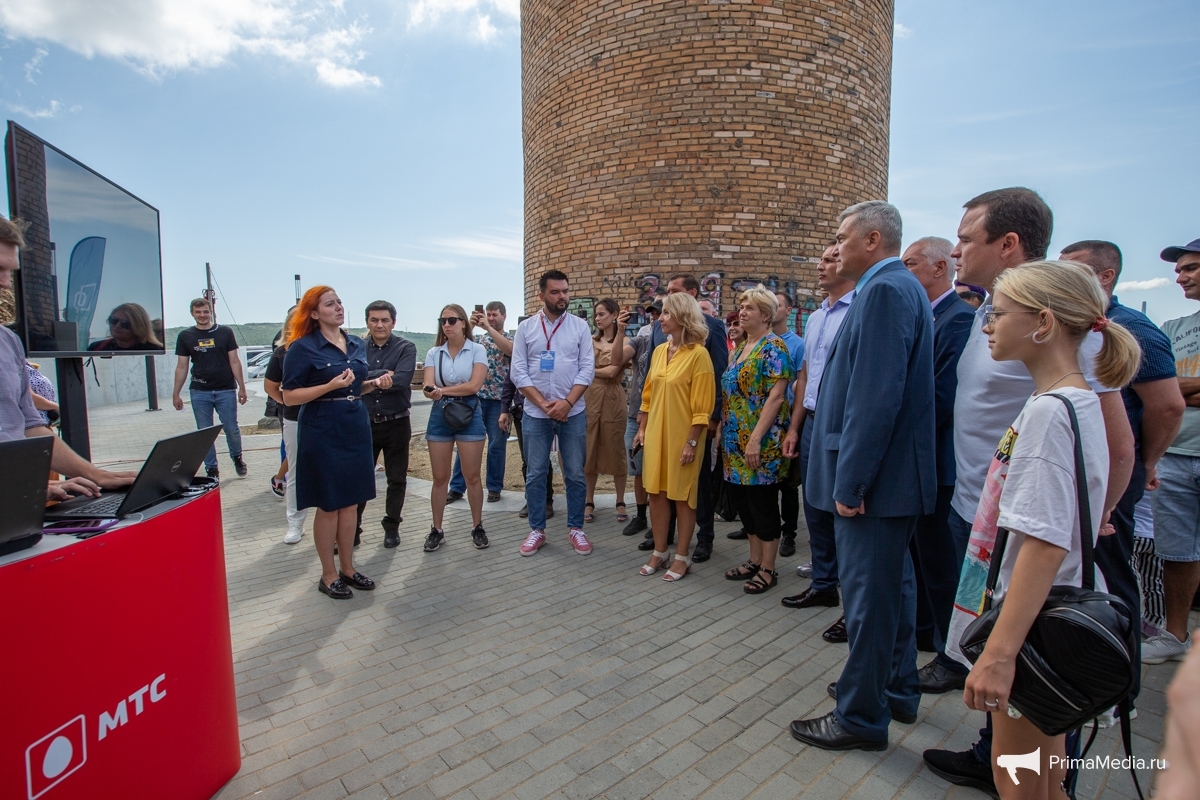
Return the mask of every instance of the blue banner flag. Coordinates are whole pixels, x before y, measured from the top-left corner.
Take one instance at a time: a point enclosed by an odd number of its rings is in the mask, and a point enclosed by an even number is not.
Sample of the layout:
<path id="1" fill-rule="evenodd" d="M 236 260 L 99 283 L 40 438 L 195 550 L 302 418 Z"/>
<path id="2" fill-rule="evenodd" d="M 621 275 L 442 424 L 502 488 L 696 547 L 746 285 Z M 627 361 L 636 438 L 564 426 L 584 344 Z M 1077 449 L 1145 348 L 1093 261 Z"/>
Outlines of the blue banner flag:
<path id="1" fill-rule="evenodd" d="M 102 276 L 106 242 L 104 237 L 92 236 L 80 240 L 72 250 L 69 265 L 66 304 L 63 315 L 65 320 L 76 323 L 78 350 L 87 350 L 90 337 L 90 330 L 94 314 Z"/>

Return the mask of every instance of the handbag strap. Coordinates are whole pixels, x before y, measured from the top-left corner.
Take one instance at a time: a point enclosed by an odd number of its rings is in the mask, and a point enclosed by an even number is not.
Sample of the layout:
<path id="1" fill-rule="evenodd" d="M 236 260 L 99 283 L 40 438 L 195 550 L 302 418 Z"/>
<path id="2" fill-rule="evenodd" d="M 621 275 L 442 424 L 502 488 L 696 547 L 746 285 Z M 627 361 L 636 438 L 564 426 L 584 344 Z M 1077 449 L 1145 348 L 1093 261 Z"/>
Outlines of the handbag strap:
<path id="1" fill-rule="evenodd" d="M 1094 550 L 1090 504 L 1087 492 L 1087 478 L 1080 431 L 1076 413 L 1072 403 L 1062 395 L 1048 392 L 1045 396 L 1055 397 L 1065 405 L 1068 413 L 1074 439 L 1074 451 L 1076 491 L 1080 532 L 1082 560 L 1082 580 L 1083 588 L 1090 590 L 1094 589 Z M 995 588 L 1000 572 L 1000 565 L 1007 545 L 1008 533 L 1007 529 L 1000 527 L 998 531 L 990 563 L 985 593 L 984 610 L 990 610 Z"/>
<path id="2" fill-rule="evenodd" d="M 444 373 L 444 364 L 445 350 L 439 350 L 439 359 L 437 371 L 439 379 L 443 387 L 445 386 Z"/>

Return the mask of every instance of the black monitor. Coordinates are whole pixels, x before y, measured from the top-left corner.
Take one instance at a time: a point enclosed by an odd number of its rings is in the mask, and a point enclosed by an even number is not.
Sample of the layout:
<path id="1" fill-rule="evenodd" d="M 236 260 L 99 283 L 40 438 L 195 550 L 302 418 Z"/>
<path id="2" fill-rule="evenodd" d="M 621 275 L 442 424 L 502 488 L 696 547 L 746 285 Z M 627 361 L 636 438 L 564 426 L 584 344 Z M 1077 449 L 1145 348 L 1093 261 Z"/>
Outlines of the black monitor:
<path id="1" fill-rule="evenodd" d="M 10 120 L 6 138 L 10 215 L 29 223 L 16 282 L 16 330 L 31 357 L 71 357 L 161 354 L 165 352 L 159 215 L 156 209 Z"/>

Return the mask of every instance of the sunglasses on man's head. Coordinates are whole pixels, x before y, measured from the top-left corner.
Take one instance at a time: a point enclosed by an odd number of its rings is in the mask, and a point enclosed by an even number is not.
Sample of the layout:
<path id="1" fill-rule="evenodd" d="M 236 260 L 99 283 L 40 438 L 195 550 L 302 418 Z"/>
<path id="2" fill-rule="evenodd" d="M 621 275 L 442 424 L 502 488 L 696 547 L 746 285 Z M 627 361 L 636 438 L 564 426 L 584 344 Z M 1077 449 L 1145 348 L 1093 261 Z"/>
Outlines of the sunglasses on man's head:
<path id="1" fill-rule="evenodd" d="M 132 326 L 130 322 L 126 320 L 114 317 L 110 317 L 106 320 L 108 325 L 114 327 L 119 327 L 126 330 L 131 330 Z"/>
<path id="2" fill-rule="evenodd" d="M 438 319 L 439 324 L 443 326 L 448 325 L 454 325 L 462 321 L 466 321 L 461 318 L 454 316 L 444 317 Z"/>

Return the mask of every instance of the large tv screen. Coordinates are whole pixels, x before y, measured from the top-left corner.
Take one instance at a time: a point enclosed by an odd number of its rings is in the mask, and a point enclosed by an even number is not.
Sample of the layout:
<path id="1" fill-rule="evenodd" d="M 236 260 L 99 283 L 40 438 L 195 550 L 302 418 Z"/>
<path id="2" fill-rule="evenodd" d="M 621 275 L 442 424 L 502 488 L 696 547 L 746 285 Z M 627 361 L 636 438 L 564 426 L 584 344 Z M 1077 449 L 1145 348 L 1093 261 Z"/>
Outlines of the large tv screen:
<path id="1" fill-rule="evenodd" d="M 163 354 L 164 331 L 159 220 L 158 210 L 10 120 L 6 140 L 10 213 L 29 224 L 16 282 L 17 330 L 31 356 L 62 357 Z"/>

